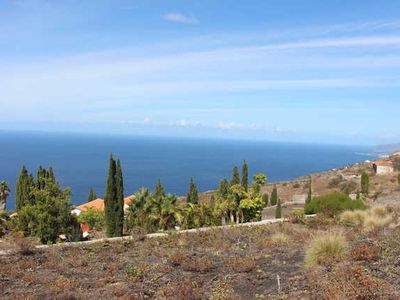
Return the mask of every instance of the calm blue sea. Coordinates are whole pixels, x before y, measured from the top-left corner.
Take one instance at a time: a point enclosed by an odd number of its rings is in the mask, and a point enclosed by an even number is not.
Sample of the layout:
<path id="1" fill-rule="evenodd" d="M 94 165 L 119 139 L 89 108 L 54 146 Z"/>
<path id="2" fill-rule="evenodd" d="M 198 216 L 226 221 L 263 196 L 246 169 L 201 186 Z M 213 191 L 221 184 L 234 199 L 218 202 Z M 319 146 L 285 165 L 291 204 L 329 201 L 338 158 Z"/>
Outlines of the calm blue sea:
<path id="1" fill-rule="evenodd" d="M 134 193 L 141 187 L 153 187 L 157 180 L 161 179 L 167 191 L 181 195 L 186 194 L 190 176 L 194 178 L 200 191 L 214 189 L 222 177 L 230 177 L 233 165 L 241 165 L 243 160 L 247 160 L 250 174 L 261 172 L 267 174 L 269 182 L 292 179 L 299 176 L 338 167 L 376 157 L 370 148 L 362 146 L 319 145 L 247 141 L 164 138 L 155 138 L 97 135 L 14 132 L 0 132 L 0 180 L 6 180 L 13 191 L 7 201 L 7 209 L 14 209 L 14 194 L 15 182 L 21 167 L 24 163 L 30 171 L 35 173 L 39 165 L 54 167 L 58 181 L 63 185 L 71 187 L 73 192 L 72 200 L 74 204 L 85 203 L 90 186 L 93 186 L 99 197 L 104 194 L 107 170 L 108 158 L 111 152 L 122 160 L 126 194 Z"/>

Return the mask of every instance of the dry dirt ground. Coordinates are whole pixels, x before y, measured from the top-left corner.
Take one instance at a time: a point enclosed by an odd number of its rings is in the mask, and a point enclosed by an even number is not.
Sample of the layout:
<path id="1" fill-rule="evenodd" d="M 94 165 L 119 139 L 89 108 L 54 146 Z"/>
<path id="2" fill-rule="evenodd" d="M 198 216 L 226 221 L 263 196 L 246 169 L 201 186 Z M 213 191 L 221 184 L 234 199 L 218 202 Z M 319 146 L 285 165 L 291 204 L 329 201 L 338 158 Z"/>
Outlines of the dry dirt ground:
<path id="1" fill-rule="evenodd" d="M 2 299 L 344 299 L 396 299 L 400 294 L 400 229 L 386 229 L 367 234 L 337 225 L 333 222 L 320 218 L 316 218 L 305 224 L 281 223 L 248 228 L 214 229 L 210 231 L 184 234 L 172 234 L 164 238 L 144 239 L 139 235 L 133 240 L 111 243 L 104 242 L 85 246 L 67 247 L 57 246 L 30 252 L 25 245 L 19 253 L 0 257 L 0 289 Z M 351 255 L 343 261 L 332 265 L 309 269 L 304 266 L 304 247 L 316 232 L 335 229 L 342 229 L 351 243 Z"/>

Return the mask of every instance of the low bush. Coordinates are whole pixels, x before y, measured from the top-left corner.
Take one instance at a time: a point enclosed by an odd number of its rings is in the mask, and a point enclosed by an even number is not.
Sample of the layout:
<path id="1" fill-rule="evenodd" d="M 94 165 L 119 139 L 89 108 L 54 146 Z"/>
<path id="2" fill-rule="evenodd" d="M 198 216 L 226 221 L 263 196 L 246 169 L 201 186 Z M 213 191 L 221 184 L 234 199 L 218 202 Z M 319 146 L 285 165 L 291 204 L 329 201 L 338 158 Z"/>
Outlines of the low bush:
<path id="1" fill-rule="evenodd" d="M 346 210 L 365 209 L 366 207 L 364 203 L 360 200 L 353 200 L 345 194 L 338 192 L 335 192 L 325 195 L 313 198 L 309 203 L 305 205 L 305 214 L 313 214 L 322 213 L 329 216 L 334 216 L 339 214 L 343 211 Z"/>
<path id="2" fill-rule="evenodd" d="M 378 260 L 380 256 L 381 250 L 381 249 L 372 243 L 368 242 L 362 242 L 364 243 L 359 243 L 353 246 L 352 250 L 351 251 L 351 258 L 355 261 L 361 261 L 370 262 Z"/>
<path id="3" fill-rule="evenodd" d="M 304 209 L 302 209 L 296 208 L 298 209 L 293 209 L 289 217 L 289 221 L 292 223 L 297 224 L 305 224 L 305 216 Z"/>
<path id="4" fill-rule="evenodd" d="M 336 266 L 331 270 L 322 270 L 310 272 L 308 275 L 311 291 L 311 299 L 330 299 L 334 300 L 349 299 L 394 299 L 392 291 L 385 281 L 375 277 L 366 269 L 353 263 L 344 263 Z"/>
<path id="5" fill-rule="evenodd" d="M 226 265 L 228 269 L 236 273 L 247 273 L 252 271 L 256 266 L 256 264 L 254 258 L 246 256 L 236 256 L 228 258 L 225 262 L 225 266 Z"/>
<path id="6" fill-rule="evenodd" d="M 357 226 L 363 228 L 364 231 L 369 232 L 381 227 L 388 225 L 393 222 L 393 214 L 388 211 L 385 206 L 376 206 L 364 211 L 360 210 L 348 211 L 343 212 L 340 216 L 340 220 L 344 225 L 351 226 Z"/>
<path id="7" fill-rule="evenodd" d="M 317 265 L 329 265 L 335 262 L 339 261 L 343 259 L 347 256 L 349 248 L 348 242 L 342 232 L 324 232 L 316 235 L 310 243 L 306 250 L 306 254 L 305 259 L 306 266 L 311 267 Z"/>

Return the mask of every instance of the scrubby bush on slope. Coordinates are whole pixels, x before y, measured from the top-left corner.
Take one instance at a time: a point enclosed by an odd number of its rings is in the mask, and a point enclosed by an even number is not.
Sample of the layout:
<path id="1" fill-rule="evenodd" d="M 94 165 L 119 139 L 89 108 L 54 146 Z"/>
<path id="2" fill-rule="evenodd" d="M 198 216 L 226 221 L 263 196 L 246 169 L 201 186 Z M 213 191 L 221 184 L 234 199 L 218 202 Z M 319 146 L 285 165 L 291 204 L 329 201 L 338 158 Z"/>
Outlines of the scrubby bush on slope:
<path id="1" fill-rule="evenodd" d="M 361 200 L 353 200 L 345 194 L 338 192 L 334 192 L 329 194 L 313 198 L 309 203 L 305 205 L 305 213 L 308 214 L 324 213 L 330 216 L 333 216 L 338 214 L 345 210 L 365 209 L 366 207 Z"/>

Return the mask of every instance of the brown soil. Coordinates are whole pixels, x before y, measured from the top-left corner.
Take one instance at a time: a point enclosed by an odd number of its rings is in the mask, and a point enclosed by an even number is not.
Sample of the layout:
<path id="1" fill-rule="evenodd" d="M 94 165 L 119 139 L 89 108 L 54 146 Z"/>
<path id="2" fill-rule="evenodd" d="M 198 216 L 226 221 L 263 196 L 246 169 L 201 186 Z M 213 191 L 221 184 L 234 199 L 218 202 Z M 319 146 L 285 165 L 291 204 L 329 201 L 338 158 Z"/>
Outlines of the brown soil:
<path id="1" fill-rule="evenodd" d="M 215 229 L 210 231 L 184 234 L 172 234 L 166 238 L 140 239 L 111 243 L 100 243 L 82 246 L 55 246 L 30 253 L 20 253 L 0 257 L 0 288 L 2 299 L 297 299 L 336 299 L 328 296 L 333 287 L 343 290 L 347 288 L 340 280 L 343 276 L 335 267 L 311 270 L 304 268 L 304 248 L 310 238 L 319 230 L 329 230 L 339 225 L 332 224 L 326 225 L 323 220 L 316 220 L 307 225 L 285 223 L 246 228 Z M 400 273 L 400 228 L 372 233 L 368 236 L 347 230 L 348 237 L 354 248 L 351 256 L 339 270 L 348 270 L 355 273 L 356 282 L 348 287 L 349 293 L 361 288 L 366 281 L 383 287 L 379 297 L 373 297 L 369 293 L 365 299 L 387 299 L 399 295 Z M 282 233 L 287 236 L 287 240 L 273 240 L 273 234 Z M 278 290 L 278 275 L 282 290 Z M 351 299 L 351 294 L 343 294 L 347 297 Z"/>

